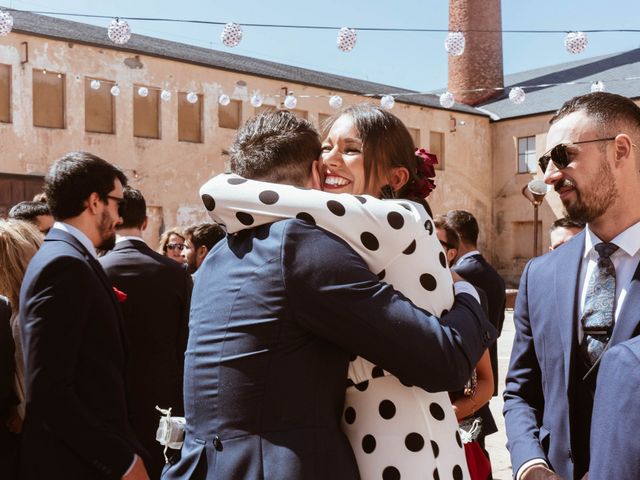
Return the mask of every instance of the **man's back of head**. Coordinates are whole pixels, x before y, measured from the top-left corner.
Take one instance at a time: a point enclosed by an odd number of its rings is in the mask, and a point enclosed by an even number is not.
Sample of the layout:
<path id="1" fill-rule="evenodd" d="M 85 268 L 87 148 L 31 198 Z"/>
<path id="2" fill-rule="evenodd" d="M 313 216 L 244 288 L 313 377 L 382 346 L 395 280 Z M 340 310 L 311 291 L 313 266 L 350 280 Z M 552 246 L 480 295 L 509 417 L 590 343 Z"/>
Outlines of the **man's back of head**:
<path id="1" fill-rule="evenodd" d="M 120 210 L 122 222 L 117 228 L 118 233 L 122 233 L 123 230 L 136 230 L 140 231 L 145 228 L 147 219 L 146 210 L 146 202 L 140 190 L 128 186 L 123 189 L 123 195 L 124 201 Z"/>
<path id="2" fill-rule="evenodd" d="M 239 130 L 235 140 L 229 150 L 231 171 L 246 178 L 258 180 L 296 185 L 305 185 L 309 182 L 313 161 L 319 159 L 321 144 L 317 131 L 309 121 L 299 118 L 287 111 L 268 111 L 249 119 Z"/>
<path id="3" fill-rule="evenodd" d="M 476 248 L 479 233 L 479 229 L 477 221 L 473 215 L 469 212 L 464 210 L 451 210 L 446 215 L 446 222 L 457 232 L 461 242 L 461 247 L 466 246 Z"/>
<path id="4" fill-rule="evenodd" d="M 42 202 L 30 201 L 23 201 L 13 206 L 9 212 L 8 217 L 13 219 L 27 221 L 38 227 L 41 232 L 47 233 L 53 224 L 53 217 L 47 204 Z"/>

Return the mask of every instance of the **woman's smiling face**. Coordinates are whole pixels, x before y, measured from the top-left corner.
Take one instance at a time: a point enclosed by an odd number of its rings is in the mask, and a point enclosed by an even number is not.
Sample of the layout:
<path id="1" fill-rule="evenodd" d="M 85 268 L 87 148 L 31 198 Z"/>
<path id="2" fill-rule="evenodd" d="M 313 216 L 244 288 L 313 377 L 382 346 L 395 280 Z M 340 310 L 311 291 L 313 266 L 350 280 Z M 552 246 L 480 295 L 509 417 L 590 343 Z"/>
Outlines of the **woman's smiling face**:
<path id="1" fill-rule="evenodd" d="M 368 188 L 364 188 L 366 184 L 363 149 L 363 144 L 353 119 L 348 115 L 342 115 L 335 121 L 322 145 L 321 161 L 322 160 L 321 170 L 324 177 L 323 190 L 334 193 L 366 194 L 377 195 L 380 189 L 379 182 L 369 182 Z"/>

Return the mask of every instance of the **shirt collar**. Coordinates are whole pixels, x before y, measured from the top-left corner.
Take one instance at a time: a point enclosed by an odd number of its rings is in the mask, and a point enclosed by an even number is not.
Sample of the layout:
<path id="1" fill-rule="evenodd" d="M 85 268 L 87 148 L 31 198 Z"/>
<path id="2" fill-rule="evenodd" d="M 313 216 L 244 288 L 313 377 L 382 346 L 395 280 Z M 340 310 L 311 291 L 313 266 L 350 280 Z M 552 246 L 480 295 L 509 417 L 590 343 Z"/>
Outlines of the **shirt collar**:
<path id="1" fill-rule="evenodd" d="M 466 259 L 470 257 L 475 255 L 479 255 L 481 253 L 477 250 L 473 250 L 473 251 L 468 252 L 460 257 L 456 262 L 456 265 L 459 264 Z"/>
<path id="2" fill-rule="evenodd" d="M 97 259 L 95 247 L 87 235 L 77 228 L 67 223 L 56 221 L 52 228 L 61 230 L 66 232 L 71 235 L 75 238 Z"/>
<path id="3" fill-rule="evenodd" d="M 142 238 L 138 236 L 123 236 L 117 235 L 116 238 L 116 244 L 127 240 L 134 240 L 142 242 L 146 244 L 145 240 Z"/>
<path id="4" fill-rule="evenodd" d="M 618 246 L 620 249 L 632 257 L 636 255 L 640 249 L 640 221 L 629 227 L 610 241 Z M 585 228 L 586 232 L 585 239 L 585 247 L 583 257 L 586 258 L 594 249 L 595 245 L 602 242 L 590 229 L 588 224 Z"/>

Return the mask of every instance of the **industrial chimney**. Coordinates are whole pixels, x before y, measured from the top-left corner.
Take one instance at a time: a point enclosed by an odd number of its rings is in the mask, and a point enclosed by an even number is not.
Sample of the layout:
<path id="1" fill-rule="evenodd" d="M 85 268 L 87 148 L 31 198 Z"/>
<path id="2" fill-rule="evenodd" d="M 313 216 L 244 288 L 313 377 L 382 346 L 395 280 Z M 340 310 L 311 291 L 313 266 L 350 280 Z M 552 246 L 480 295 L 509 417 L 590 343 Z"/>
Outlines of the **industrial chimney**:
<path id="1" fill-rule="evenodd" d="M 501 94 L 501 90 L 488 90 L 473 92 L 468 90 L 486 88 L 503 87 L 503 69 L 501 7 L 501 0 L 450 0 L 449 7 L 449 30 L 453 32 L 458 31 L 464 32 L 465 38 L 465 49 L 463 54 L 457 57 L 449 56 L 448 84 L 448 90 L 454 94 L 456 101 L 470 105 L 477 105 Z"/>

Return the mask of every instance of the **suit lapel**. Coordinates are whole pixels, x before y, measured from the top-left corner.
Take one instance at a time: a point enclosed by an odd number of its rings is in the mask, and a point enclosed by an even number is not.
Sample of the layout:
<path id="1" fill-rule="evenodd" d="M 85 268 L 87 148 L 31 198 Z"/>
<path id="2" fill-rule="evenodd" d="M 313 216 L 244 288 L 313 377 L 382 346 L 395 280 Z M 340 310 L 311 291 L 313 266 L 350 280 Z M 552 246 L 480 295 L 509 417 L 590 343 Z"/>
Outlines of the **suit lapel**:
<path id="1" fill-rule="evenodd" d="M 568 391 L 572 354 L 577 341 L 577 313 L 579 286 L 578 284 L 582 257 L 584 250 L 584 231 L 574 237 L 574 239 L 561 247 L 556 258 L 552 263 L 555 269 L 555 281 L 554 285 L 555 303 L 557 310 L 557 321 L 560 331 L 564 357 L 564 363 L 565 385 Z"/>
<path id="2" fill-rule="evenodd" d="M 620 342 L 630 339 L 633 335 L 640 322 L 640 264 L 639 264 L 632 278 L 625 300 L 615 324 L 612 336 L 610 342 L 610 347 Z"/>

